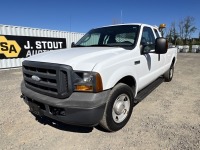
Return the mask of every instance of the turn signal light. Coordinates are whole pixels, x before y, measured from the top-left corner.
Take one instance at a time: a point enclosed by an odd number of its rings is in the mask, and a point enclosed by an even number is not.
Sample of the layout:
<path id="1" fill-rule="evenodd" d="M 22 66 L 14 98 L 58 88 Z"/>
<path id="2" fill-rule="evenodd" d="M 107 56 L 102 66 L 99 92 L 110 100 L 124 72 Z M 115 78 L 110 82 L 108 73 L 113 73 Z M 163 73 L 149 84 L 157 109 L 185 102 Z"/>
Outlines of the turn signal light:
<path id="1" fill-rule="evenodd" d="M 102 92 L 103 90 L 103 86 L 101 77 L 99 73 L 97 73 L 96 78 L 96 91 L 94 92 Z"/>
<path id="2" fill-rule="evenodd" d="M 93 91 L 93 87 L 92 86 L 82 85 L 77 85 L 75 89 L 77 90 L 75 91 L 91 91 L 89 92 Z"/>

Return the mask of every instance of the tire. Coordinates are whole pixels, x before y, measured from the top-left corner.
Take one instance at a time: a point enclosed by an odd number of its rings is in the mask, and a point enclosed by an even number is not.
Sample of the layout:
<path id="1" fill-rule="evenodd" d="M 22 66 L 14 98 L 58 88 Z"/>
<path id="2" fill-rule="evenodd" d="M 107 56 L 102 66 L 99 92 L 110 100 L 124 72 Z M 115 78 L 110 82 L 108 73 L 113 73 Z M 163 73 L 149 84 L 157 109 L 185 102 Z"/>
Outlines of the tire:
<path id="1" fill-rule="evenodd" d="M 119 83 L 113 88 L 110 94 L 107 102 L 102 120 L 101 120 L 99 125 L 105 129 L 110 132 L 115 131 L 117 131 L 124 127 L 127 123 L 132 113 L 133 107 L 133 92 L 131 88 L 127 85 L 122 83 Z"/>
<path id="2" fill-rule="evenodd" d="M 174 65 L 172 64 L 168 71 L 164 74 L 165 83 L 166 82 L 170 82 L 172 80 L 174 72 Z"/>

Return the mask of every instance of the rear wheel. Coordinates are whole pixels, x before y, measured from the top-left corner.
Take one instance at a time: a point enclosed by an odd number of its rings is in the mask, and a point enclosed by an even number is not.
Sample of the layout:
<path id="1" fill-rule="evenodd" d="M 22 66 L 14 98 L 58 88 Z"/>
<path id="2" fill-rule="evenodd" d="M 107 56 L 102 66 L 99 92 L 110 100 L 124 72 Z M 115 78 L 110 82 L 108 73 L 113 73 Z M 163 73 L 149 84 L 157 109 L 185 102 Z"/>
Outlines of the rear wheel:
<path id="1" fill-rule="evenodd" d="M 102 119 L 100 122 L 100 126 L 109 131 L 115 131 L 119 130 L 125 126 L 129 119 L 132 113 L 133 107 L 133 94 L 132 90 L 128 85 L 121 83 L 119 83 L 113 88 L 111 92 L 108 100 L 106 106 L 104 114 Z"/>
<path id="2" fill-rule="evenodd" d="M 168 71 L 164 74 L 164 78 L 166 82 L 170 82 L 172 80 L 174 72 L 174 65 L 172 64 Z"/>

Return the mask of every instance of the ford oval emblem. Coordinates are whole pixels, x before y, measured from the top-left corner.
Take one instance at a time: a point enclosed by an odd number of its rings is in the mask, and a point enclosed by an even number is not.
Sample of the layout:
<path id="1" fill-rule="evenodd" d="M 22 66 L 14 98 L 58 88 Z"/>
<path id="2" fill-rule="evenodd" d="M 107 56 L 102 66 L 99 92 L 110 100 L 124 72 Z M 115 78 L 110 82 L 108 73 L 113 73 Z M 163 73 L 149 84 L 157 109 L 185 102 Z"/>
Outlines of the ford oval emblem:
<path id="1" fill-rule="evenodd" d="M 34 74 L 31 78 L 35 81 L 39 82 L 41 79 L 41 78 L 35 75 Z"/>

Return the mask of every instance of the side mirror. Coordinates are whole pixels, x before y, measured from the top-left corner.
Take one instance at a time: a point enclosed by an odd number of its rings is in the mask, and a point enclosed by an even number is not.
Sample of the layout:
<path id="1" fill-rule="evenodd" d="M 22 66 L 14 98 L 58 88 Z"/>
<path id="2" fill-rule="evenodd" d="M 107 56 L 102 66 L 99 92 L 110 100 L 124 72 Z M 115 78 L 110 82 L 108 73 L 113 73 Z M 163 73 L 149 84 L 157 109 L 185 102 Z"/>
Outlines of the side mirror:
<path id="1" fill-rule="evenodd" d="M 73 41 L 71 44 L 71 48 L 75 47 L 75 43 Z"/>
<path id="2" fill-rule="evenodd" d="M 167 39 L 160 37 L 156 39 L 155 44 L 155 53 L 160 54 L 165 54 L 167 52 L 168 48 L 168 43 Z"/>

